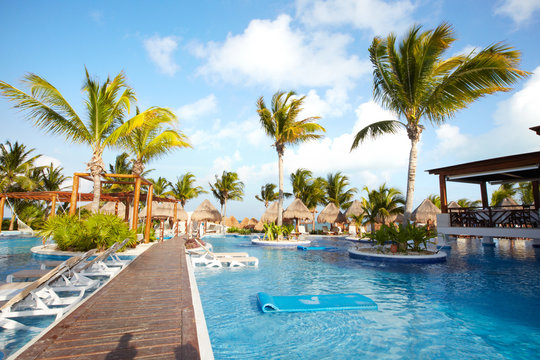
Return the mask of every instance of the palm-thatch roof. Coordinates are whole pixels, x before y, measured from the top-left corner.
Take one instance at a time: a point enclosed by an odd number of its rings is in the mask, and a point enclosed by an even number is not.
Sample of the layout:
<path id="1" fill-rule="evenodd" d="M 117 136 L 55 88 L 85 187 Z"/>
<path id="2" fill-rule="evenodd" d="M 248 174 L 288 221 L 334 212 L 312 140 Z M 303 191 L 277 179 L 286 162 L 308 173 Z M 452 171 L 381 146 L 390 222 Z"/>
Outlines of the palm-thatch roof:
<path id="1" fill-rule="evenodd" d="M 177 206 L 177 220 L 182 221 L 187 221 L 188 219 L 188 215 L 186 211 L 184 209 L 179 203 Z"/>
<path id="2" fill-rule="evenodd" d="M 191 221 L 206 221 L 221 222 L 221 215 L 219 211 L 211 204 L 209 200 L 204 200 L 197 208 L 193 213 L 191 217 Z"/>
<path id="3" fill-rule="evenodd" d="M 152 209 L 151 218 L 174 218 L 174 203 L 167 202 L 161 203 L 156 201 L 152 201 Z M 145 206 L 139 213 L 139 217 L 146 217 L 147 213 L 147 207 Z"/>
<path id="4" fill-rule="evenodd" d="M 258 224 L 259 221 L 257 219 L 253 218 L 252 217 L 249 221 L 248 226 L 253 226 L 253 227 Z"/>
<path id="5" fill-rule="evenodd" d="M 260 221 L 255 225 L 254 230 L 257 231 L 262 231 L 264 230 L 264 226 L 262 225 L 264 225 L 262 221 Z"/>
<path id="6" fill-rule="evenodd" d="M 238 228 L 240 225 L 240 224 L 237 219 L 233 216 L 229 216 L 231 217 L 225 217 L 223 220 L 223 225 L 227 226 L 228 227 L 234 227 Z"/>
<path id="7" fill-rule="evenodd" d="M 397 214 L 393 220 L 392 221 L 392 222 L 402 224 L 404 220 L 404 215 L 402 214 Z"/>
<path id="8" fill-rule="evenodd" d="M 260 220 L 264 223 L 268 223 L 275 222 L 277 221 L 278 213 L 278 202 L 276 201 L 270 204 L 270 205 L 262 216 Z"/>
<path id="9" fill-rule="evenodd" d="M 420 223 L 427 223 L 429 219 L 436 225 L 436 215 L 441 213 L 441 210 L 434 205 L 429 199 L 425 199 L 411 214 L 411 220 Z"/>
<path id="10" fill-rule="evenodd" d="M 296 219 L 303 220 L 312 219 L 312 214 L 303 202 L 299 199 L 295 199 L 288 208 L 284 211 L 283 216 L 284 219 Z"/>
<path id="11" fill-rule="evenodd" d="M 502 200 L 495 206 L 500 207 L 504 207 L 519 208 L 521 207 L 514 199 L 510 197 L 507 197 Z"/>
<path id="12" fill-rule="evenodd" d="M 99 210 L 101 213 L 106 214 L 115 214 L 116 204 L 116 202 L 110 201 L 104 204 Z M 118 214 L 123 216 L 125 212 L 125 204 L 121 202 L 118 202 Z"/>
<path id="13" fill-rule="evenodd" d="M 452 200 L 449 204 L 448 202 L 447 208 L 451 209 L 454 208 L 461 208 L 461 207 L 457 202 L 453 201 Z"/>
<path id="14" fill-rule="evenodd" d="M 329 203 L 320 213 L 317 218 L 317 223 L 328 223 L 332 224 L 337 222 L 341 223 L 346 222 L 345 216 L 334 203 Z"/>
<path id="15" fill-rule="evenodd" d="M 240 223 L 240 228 L 246 228 L 248 226 L 249 222 L 249 218 L 245 217 Z"/>
<path id="16" fill-rule="evenodd" d="M 354 200 L 350 207 L 347 210 L 345 214 L 346 217 L 349 218 L 353 215 L 357 216 L 363 214 L 364 210 L 363 212 L 362 203 L 358 200 Z"/>

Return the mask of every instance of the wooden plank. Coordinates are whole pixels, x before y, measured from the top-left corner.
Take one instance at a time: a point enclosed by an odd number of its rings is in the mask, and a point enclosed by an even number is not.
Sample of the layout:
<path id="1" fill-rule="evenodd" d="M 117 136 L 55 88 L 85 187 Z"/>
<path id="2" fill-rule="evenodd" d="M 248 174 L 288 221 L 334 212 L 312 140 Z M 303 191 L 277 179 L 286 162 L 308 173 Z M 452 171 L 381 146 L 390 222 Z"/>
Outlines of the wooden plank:
<path id="1" fill-rule="evenodd" d="M 200 359 L 187 265 L 184 254 L 183 241 L 177 237 L 165 242 L 155 245 L 137 258 L 117 276 L 19 356 L 18 359 L 130 359 Z"/>

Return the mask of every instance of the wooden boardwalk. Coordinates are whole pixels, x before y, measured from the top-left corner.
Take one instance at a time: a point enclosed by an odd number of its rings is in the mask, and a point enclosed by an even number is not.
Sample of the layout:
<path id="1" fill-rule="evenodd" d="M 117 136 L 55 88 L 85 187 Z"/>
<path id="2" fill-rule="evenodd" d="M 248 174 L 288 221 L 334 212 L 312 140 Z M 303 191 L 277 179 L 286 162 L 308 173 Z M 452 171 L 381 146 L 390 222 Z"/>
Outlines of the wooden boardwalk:
<path id="1" fill-rule="evenodd" d="M 136 259 L 97 293 L 64 319 L 18 357 L 17 359 L 154 359 L 200 359 L 195 320 L 183 243 L 179 237 L 153 246 Z"/>

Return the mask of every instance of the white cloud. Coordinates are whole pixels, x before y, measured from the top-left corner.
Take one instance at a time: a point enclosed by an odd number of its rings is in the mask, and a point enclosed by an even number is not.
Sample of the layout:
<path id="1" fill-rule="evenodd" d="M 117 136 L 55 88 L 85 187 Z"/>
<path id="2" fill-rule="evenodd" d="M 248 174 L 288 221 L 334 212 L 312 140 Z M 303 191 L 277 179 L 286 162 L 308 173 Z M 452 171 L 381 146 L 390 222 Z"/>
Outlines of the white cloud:
<path id="1" fill-rule="evenodd" d="M 303 110 L 299 115 L 299 120 L 310 116 L 322 116 L 320 117 L 333 116 L 338 117 L 343 115 L 346 111 L 350 110 L 351 106 L 348 102 L 348 92 L 343 88 L 333 88 L 326 91 L 324 98 L 320 97 L 316 90 L 310 90 L 306 95 L 304 102 Z"/>
<path id="2" fill-rule="evenodd" d="M 466 146 L 470 141 L 467 136 L 466 136 L 460 132 L 460 128 L 456 126 L 448 124 L 444 124 L 435 130 L 437 138 L 439 143 L 436 149 L 436 153 L 441 154 L 447 153 L 451 151 L 456 151 L 463 150 L 469 152 Z"/>
<path id="3" fill-rule="evenodd" d="M 185 105 L 179 108 L 176 113 L 181 121 L 191 121 L 199 118 L 206 115 L 215 113 L 217 109 L 217 99 L 214 94 L 211 94 L 206 97 L 198 100 L 191 104 Z"/>
<path id="4" fill-rule="evenodd" d="M 154 36 L 154 37 L 144 40 L 144 46 L 150 58 L 158 67 L 160 71 L 167 75 L 172 76 L 179 70 L 179 67 L 172 58 L 173 53 L 176 49 L 178 45 L 176 40 L 173 36 L 164 37 Z"/>
<path id="5" fill-rule="evenodd" d="M 535 13 L 540 9 L 540 0 L 501 0 L 497 5 L 495 9 L 495 13 L 497 14 L 509 16 L 516 23 L 521 23 L 526 22 L 532 18 Z"/>
<path id="6" fill-rule="evenodd" d="M 224 146 L 231 146 L 231 144 L 240 142 L 247 143 L 254 146 L 261 146 L 266 136 L 261 128 L 257 119 L 253 117 L 244 121 L 232 121 L 222 125 L 220 119 L 216 119 L 210 131 L 205 130 L 200 127 L 193 129 L 187 129 L 186 131 L 194 147 L 201 149 L 205 149 L 209 148 L 218 149 Z"/>
<path id="7" fill-rule="evenodd" d="M 61 166 L 61 164 L 60 160 L 56 159 L 56 158 L 44 155 L 39 155 L 41 156 L 37 158 L 34 163 L 37 166 L 50 166 L 51 162 L 55 168 Z"/>
<path id="8" fill-rule="evenodd" d="M 100 24 L 103 22 L 104 16 L 103 12 L 96 10 L 95 11 L 91 11 L 89 15 L 92 20 L 97 23 Z"/>
<path id="9" fill-rule="evenodd" d="M 346 47 L 354 40 L 351 36 L 343 34 L 330 34 L 322 32 L 307 33 L 291 28 L 291 18 L 287 15 L 280 15 L 275 21 L 254 19 L 242 34 L 236 35 L 229 34 L 223 43 L 212 42 L 192 48 L 194 55 L 206 60 L 205 64 L 198 69 L 198 74 L 211 78 L 237 84 L 266 84 L 276 88 L 288 88 L 300 86 L 318 87 L 319 86 L 346 87 L 351 85 L 353 80 L 365 73 L 369 72 L 370 67 L 367 61 L 360 61 L 356 55 L 347 55 Z"/>
<path id="10" fill-rule="evenodd" d="M 372 0 L 297 0 L 297 12 L 302 22 L 309 26 L 314 26 L 328 25 L 332 26 L 349 25 L 359 29 L 366 29 L 378 35 L 385 35 L 392 31 L 401 32 L 410 26 L 414 22 L 411 16 L 416 7 L 414 3 L 408 0 L 396 1 Z"/>

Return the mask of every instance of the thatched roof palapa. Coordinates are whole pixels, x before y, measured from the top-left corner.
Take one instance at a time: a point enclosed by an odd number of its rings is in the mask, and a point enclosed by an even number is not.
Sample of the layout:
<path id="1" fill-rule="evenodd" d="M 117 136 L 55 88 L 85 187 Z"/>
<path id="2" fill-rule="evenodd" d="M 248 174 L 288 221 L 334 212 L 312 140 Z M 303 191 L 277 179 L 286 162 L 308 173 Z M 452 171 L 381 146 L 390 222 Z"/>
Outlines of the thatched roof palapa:
<path id="1" fill-rule="evenodd" d="M 249 218 L 245 217 L 241 222 L 240 224 L 240 228 L 242 228 L 242 229 L 247 227 L 249 223 Z"/>
<path id="2" fill-rule="evenodd" d="M 288 208 L 284 211 L 283 216 L 284 219 L 296 219 L 303 220 L 312 219 L 312 214 L 303 202 L 299 199 L 295 199 Z"/>
<path id="3" fill-rule="evenodd" d="M 507 207 L 518 209 L 516 208 L 521 208 L 521 207 L 514 199 L 510 197 L 507 197 L 502 200 L 495 206 L 500 207 Z"/>
<path id="4" fill-rule="evenodd" d="M 350 207 L 347 210 L 345 214 L 346 217 L 349 218 L 353 215 L 357 216 L 363 214 L 364 212 L 363 208 L 362 207 L 362 203 L 358 200 L 354 200 Z"/>
<path id="5" fill-rule="evenodd" d="M 420 223 L 427 223 L 429 219 L 436 225 L 436 215 L 441 213 L 441 210 L 434 205 L 429 199 L 425 199 L 411 214 L 411 220 Z"/>
<path id="6" fill-rule="evenodd" d="M 168 203 L 170 202 L 163 203 L 155 201 L 152 201 L 152 211 L 151 218 L 174 218 L 174 203 Z M 147 213 L 147 207 L 145 206 L 139 213 L 139 217 L 146 217 Z"/>
<path id="7" fill-rule="evenodd" d="M 447 208 L 451 209 L 454 208 L 461 208 L 461 207 L 457 202 L 453 201 L 452 200 L 449 204 L 448 202 Z"/>
<path id="8" fill-rule="evenodd" d="M 257 224 L 256 226 L 255 224 L 254 230 L 257 231 L 262 231 L 264 230 L 264 226 L 263 222 L 259 221 Z"/>
<path id="9" fill-rule="evenodd" d="M 182 221 L 187 221 L 188 219 L 188 215 L 186 211 L 184 209 L 179 203 L 177 206 L 177 220 Z"/>
<path id="10" fill-rule="evenodd" d="M 278 203 L 277 201 L 272 203 L 271 204 L 267 209 L 263 215 L 262 214 L 261 221 L 264 223 L 268 223 L 275 222 L 277 221 L 278 213 Z"/>
<path id="11" fill-rule="evenodd" d="M 238 228 L 240 225 L 240 224 L 234 216 L 229 216 L 231 217 L 225 217 L 223 220 L 223 225 L 227 226 L 228 227 L 234 227 Z"/>
<path id="12" fill-rule="evenodd" d="M 199 206 L 193 213 L 191 217 L 191 221 L 204 221 L 221 222 L 221 215 L 219 211 L 211 204 L 209 200 L 204 200 Z"/>
<path id="13" fill-rule="evenodd" d="M 339 209 L 334 203 L 329 203 L 320 213 L 317 218 L 317 223 L 328 223 L 332 224 L 337 222 L 342 223 L 348 221 L 343 214 Z"/>

